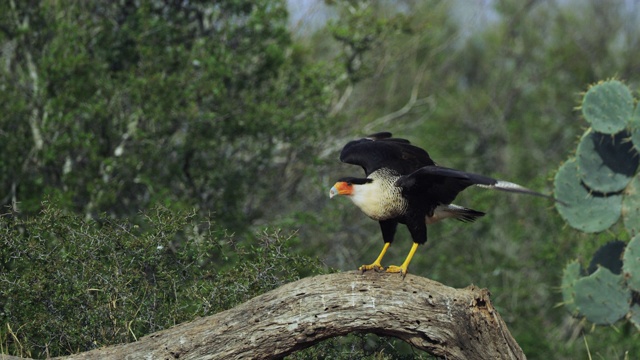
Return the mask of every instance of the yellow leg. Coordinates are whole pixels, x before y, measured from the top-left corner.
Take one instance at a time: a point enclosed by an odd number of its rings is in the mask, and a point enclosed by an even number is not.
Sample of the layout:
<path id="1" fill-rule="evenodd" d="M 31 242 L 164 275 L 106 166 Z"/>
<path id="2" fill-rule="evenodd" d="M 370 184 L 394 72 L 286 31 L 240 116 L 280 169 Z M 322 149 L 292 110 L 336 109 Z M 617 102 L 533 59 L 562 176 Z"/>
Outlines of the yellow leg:
<path id="1" fill-rule="evenodd" d="M 377 259 L 371 264 L 367 265 L 362 265 L 359 269 L 360 271 L 375 270 L 379 270 L 383 269 L 383 266 L 381 265 L 381 261 L 386 252 L 390 245 L 389 241 L 388 243 L 385 243 L 383 248 Z"/>
<path id="2" fill-rule="evenodd" d="M 386 272 L 394 273 L 398 273 L 399 271 L 403 277 L 403 279 L 405 275 L 406 277 L 408 266 L 417 249 L 419 244 L 415 242 L 414 242 L 410 251 L 408 255 L 405 260 L 401 266 L 398 266 L 392 265 L 387 268 Z"/>

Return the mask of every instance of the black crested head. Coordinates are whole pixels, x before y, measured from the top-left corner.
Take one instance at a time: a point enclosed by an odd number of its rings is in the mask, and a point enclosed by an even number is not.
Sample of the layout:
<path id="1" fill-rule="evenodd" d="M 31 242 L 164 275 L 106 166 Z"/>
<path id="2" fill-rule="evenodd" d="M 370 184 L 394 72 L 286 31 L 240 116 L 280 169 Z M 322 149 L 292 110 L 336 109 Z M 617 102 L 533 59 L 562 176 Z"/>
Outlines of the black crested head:
<path id="1" fill-rule="evenodd" d="M 337 182 L 345 182 L 349 184 L 362 185 L 364 184 L 373 182 L 373 179 L 367 178 L 346 177 L 343 177 L 339 179 L 338 178 Z"/>

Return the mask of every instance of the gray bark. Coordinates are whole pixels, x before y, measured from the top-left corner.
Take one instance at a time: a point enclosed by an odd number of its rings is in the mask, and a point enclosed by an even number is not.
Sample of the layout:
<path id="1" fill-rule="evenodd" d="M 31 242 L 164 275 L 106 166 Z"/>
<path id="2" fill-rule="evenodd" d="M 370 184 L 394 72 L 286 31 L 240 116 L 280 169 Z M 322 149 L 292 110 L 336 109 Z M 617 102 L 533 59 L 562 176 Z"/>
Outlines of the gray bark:
<path id="1" fill-rule="evenodd" d="M 396 337 L 434 355 L 448 359 L 525 359 L 525 356 L 490 301 L 488 290 L 472 286 L 462 289 L 455 289 L 425 278 L 409 275 L 403 280 L 399 274 L 347 272 L 306 278 L 291 283 L 252 299 L 232 309 L 148 335 L 133 343 L 112 346 L 66 357 L 64 359 L 264 359 L 277 358 L 312 345 L 325 339 L 354 332 Z"/>

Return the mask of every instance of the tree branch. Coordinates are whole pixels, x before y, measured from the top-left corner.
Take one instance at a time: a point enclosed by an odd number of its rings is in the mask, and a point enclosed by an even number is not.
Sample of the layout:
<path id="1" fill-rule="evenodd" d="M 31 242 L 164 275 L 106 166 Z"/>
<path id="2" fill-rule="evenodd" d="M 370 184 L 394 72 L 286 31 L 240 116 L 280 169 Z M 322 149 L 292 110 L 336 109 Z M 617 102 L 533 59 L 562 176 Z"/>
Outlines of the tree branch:
<path id="1" fill-rule="evenodd" d="M 404 106 L 398 110 L 378 118 L 370 122 L 365 128 L 366 132 L 370 132 L 376 128 L 380 128 L 381 125 L 388 126 L 388 123 L 407 114 L 416 106 L 426 102 L 428 98 L 419 99 L 417 98 L 422 81 L 422 80 L 427 69 L 428 62 L 424 61 L 420 66 L 415 76 L 410 98 Z"/>
<path id="2" fill-rule="evenodd" d="M 449 359 L 525 359 L 525 356 L 490 301 L 488 291 L 471 286 L 463 289 L 454 289 L 428 279 L 410 275 L 403 280 L 398 274 L 348 272 L 306 278 L 286 285 L 250 300 L 232 309 L 148 335 L 133 343 L 118 345 L 69 356 L 64 359 L 119 359 L 126 358 L 169 359 L 268 359 L 277 358 L 312 345 L 325 339 L 354 332 L 371 333 L 399 338 L 418 348 L 437 356 Z"/>
<path id="3" fill-rule="evenodd" d="M 353 85 L 349 84 L 346 88 L 344 92 L 342 94 L 338 102 L 334 105 L 329 113 L 328 117 L 332 117 L 339 113 L 342 109 L 346 103 L 346 102 L 351 95 L 353 91 Z"/>

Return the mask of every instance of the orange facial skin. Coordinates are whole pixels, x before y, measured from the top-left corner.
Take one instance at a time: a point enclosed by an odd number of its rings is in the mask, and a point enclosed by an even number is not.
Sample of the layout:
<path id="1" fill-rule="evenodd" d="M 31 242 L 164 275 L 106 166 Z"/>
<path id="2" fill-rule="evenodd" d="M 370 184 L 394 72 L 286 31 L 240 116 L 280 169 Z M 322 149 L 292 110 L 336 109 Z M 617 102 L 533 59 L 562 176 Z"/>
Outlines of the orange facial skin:
<path id="1" fill-rule="evenodd" d="M 353 191 L 353 185 L 349 183 L 342 181 L 340 182 L 336 182 L 334 185 L 330 190 L 330 198 L 332 198 L 337 195 L 351 195 Z"/>

